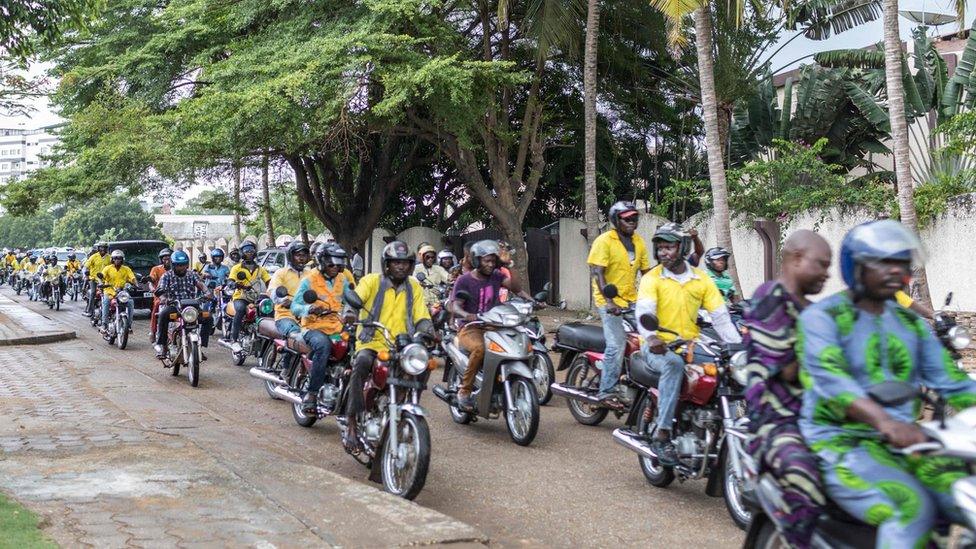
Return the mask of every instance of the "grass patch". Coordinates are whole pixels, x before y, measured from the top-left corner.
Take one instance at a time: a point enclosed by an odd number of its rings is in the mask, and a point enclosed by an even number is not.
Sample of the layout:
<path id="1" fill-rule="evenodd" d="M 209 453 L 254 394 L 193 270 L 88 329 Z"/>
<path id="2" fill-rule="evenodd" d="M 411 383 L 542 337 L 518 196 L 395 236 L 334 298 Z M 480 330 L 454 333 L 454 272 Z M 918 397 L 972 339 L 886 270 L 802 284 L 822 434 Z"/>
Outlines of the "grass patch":
<path id="1" fill-rule="evenodd" d="M 45 537 L 38 526 L 38 518 L 35 514 L 4 495 L 0 493 L 0 549 L 14 548 L 21 549 L 55 549 L 57 545 Z"/>

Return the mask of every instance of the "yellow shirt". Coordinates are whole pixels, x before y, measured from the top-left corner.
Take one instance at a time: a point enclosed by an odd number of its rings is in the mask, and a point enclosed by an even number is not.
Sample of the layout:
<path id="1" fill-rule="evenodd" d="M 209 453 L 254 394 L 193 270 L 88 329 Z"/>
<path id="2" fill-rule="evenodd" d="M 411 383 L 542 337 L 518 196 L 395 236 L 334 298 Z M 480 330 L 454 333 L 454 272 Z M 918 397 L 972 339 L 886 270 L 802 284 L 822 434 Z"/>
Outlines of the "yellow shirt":
<path id="1" fill-rule="evenodd" d="M 55 265 L 50 265 L 45 268 L 43 275 L 43 278 L 47 281 L 54 281 L 62 274 L 63 270 L 61 266 Z"/>
<path id="2" fill-rule="evenodd" d="M 694 340 L 701 332 L 697 324 L 698 310 L 704 308 L 711 312 L 725 305 L 723 297 L 712 279 L 701 269 L 690 267 L 692 271 L 691 278 L 687 280 L 683 284 L 666 274 L 663 265 L 658 265 L 642 277 L 638 294 L 638 301 L 648 300 L 655 303 L 660 326 L 678 333 L 682 339 Z M 676 335 L 658 331 L 658 338 L 666 342 L 676 339 Z"/>
<path id="3" fill-rule="evenodd" d="M 904 291 L 898 291 L 895 295 L 895 299 L 898 304 L 907 309 L 911 307 L 913 303 L 913 299 Z"/>
<path id="4" fill-rule="evenodd" d="M 111 297 L 115 296 L 117 289 L 121 288 L 127 283 L 136 284 L 136 279 L 135 274 L 127 265 L 123 265 L 118 269 L 111 263 L 101 270 L 102 277 L 102 283 L 109 285 L 103 289 L 104 295 Z"/>
<path id="5" fill-rule="evenodd" d="M 10 254 L 4 257 L 4 261 L 5 265 L 11 266 L 17 269 L 18 265 L 18 262 L 15 254 Z"/>
<path id="6" fill-rule="evenodd" d="M 85 262 L 85 267 L 88 271 L 89 275 L 89 279 L 95 280 L 97 273 L 101 272 L 103 268 L 111 262 L 108 253 L 103 256 L 97 252 L 91 255 Z"/>
<path id="7" fill-rule="evenodd" d="M 233 281 L 237 284 L 242 284 L 252 286 L 259 280 L 267 284 L 270 280 L 270 276 L 264 268 L 256 265 L 253 271 L 247 269 L 241 262 L 232 267 L 229 273 L 229 280 Z M 243 298 L 244 293 L 243 289 L 237 288 L 231 298 L 235 300 Z M 238 280 L 237 273 L 244 273 L 246 277 L 242 280 Z"/>
<path id="8" fill-rule="evenodd" d="M 70 260 L 66 262 L 65 266 L 65 270 L 70 274 L 78 271 L 82 269 L 82 264 L 77 260 Z"/>
<path id="9" fill-rule="evenodd" d="M 30 259 L 25 259 L 21 264 L 21 269 L 31 274 L 35 273 L 38 269 L 38 265 L 34 262 L 30 261 Z"/>
<path id="10" fill-rule="evenodd" d="M 594 242 L 586 262 L 592 266 L 605 267 L 604 276 L 606 283 L 616 285 L 619 296 L 613 300 L 619 306 L 624 307 L 637 300 L 637 273 L 650 269 L 650 262 L 646 245 L 643 239 L 635 233 L 632 237 L 634 248 L 634 258 L 632 262 L 616 230 L 610 230 L 600 235 Z M 599 288 L 594 278 L 591 284 L 595 305 L 601 307 L 606 305 L 606 300 Z"/>
<path id="11" fill-rule="evenodd" d="M 310 270 L 306 268 L 300 273 L 298 272 L 289 265 L 278 269 L 272 277 L 268 286 L 268 293 L 275 302 L 274 311 L 275 309 L 274 320 L 286 319 L 297 320 L 289 308 L 278 304 L 278 299 L 275 293 L 278 287 L 282 286 L 287 289 L 289 299 L 294 299 L 296 290 L 298 289 L 301 279 Z"/>
<path id="12" fill-rule="evenodd" d="M 400 292 L 390 287 L 384 296 L 382 309 L 377 320 L 385 326 L 394 337 L 399 334 L 407 332 L 407 295 L 405 286 L 401 286 Z M 364 276 L 355 289 L 365 305 L 360 312 L 360 319 L 368 318 L 381 284 L 381 276 L 378 272 Z M 418 281 L 411 276 L 407 279 L 413 291 L 413 304 L 412 317 L 415 325 L 424 319 L 431 320 L 423 295 L 423 290 Z M 359 344 L 358 349 L 370 349 L 376 351 L 384 350 L 388 348 L 381 330 L 376 330 L 372 340 L 364 344 Z M 359 327 L 357 334 L 361 332 L 363 328 Z"/>

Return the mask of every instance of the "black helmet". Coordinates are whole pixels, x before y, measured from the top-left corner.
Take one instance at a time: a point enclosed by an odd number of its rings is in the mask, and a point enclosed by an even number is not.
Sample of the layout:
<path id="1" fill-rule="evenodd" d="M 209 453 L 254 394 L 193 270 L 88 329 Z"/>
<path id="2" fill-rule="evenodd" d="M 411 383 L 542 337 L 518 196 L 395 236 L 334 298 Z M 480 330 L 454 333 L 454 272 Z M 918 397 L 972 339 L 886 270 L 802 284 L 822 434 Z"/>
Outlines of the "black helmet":
<path id="1" fill-rule="evenodd" d="M 97 242 L 95 245 L 96 250 L 99 249 L 103 248 L 107 248 L 108 246 L 106 242 L 102 241 L 103 242 Z"/>
<path id="2" fill-rule="evenodd" d="M 286 249 L 286 259 L 294 268 L 297 264 L 294 258 L 294 254 L 304 251 L 305 253 L 309 253 L 309 249 L 302 240 L 293 240 Z M 295 270 L 301 270 L 305 265 L 298 265 Z"/>
<path id="3" fill-rule="evenodd" d="M 74 252 L 70 252 L 67 257 L 68 257 L 69 260 L 75 260 L 77 256 L 76 255 Z"/>
<path id="4" fill-rule="evenodd" d="M 721 247 L 713 247 L 706 251 L 704 255 L 704 259 L 706 266 L 710 269 L 714 270 L 712 262 L 717 259 L 728 258 L 732 255 L 729 251 Z"/>
<path id="5" fill-rule="evenodd" d="M 164 248 L 158 252 L 158 256 L 160 260 L 164 257 L 168 256 L 172 256 L 173 254 L 172 250 L 168 248 Z"/>
<path id="6" fill-rule="evenodd" d="M 639 213 L 639 211 L 634 203 L 629 201 L 618 201 L 611 206 L 608 212 L 608 217 L 611 224 L 615 227 L 617 226 L 621 215 L 626 212 L 632 212 Z"/>
<path id="7" fill-rule="evenodd" d="M 320 269 L 324 269 L 329 266 L 336 265 L 341 267 L 345 267 L 347 262 L 347 254 L 343 248 L 339 245 L 334 243 L 320 245 L 316 255 L 316 261 Z"/>
<path id="8" fill-rule="evenodd" d="M 488 255 L 494 255 L 498 256 L 500 253 L 500 248 L 497 241 L 493 240 L 481 240 L 472 245 L 470 252 L 470 259 L 474 269 L 479 269 L 481 258 Z"/>
<path id="9" fill-rule="evenodd" d="M 410 262 L 412 269 L 416 262 L 416 256 L 410 250 L 406 243 L 398 240 L 394 240 L 386 245 L 383 249 L 381 260 L 383 269 L 386 272 L 388 265 L 388 261 L 393 260 L 405 260 Z"/>
<path id="10" fill-rule="evenodd" d="M 673 223 L 667 223 L 657 228 L 652 238 L 652 242 L 664 241 L 667 242 L 680 242 L 679 252 L 682 257 L 686 257 L 690 253 L 691 245 L 691 240 L 690 236 L 680 224 L 671 222 Z M 654 253 L 656 259 L 656 249 Z"/>

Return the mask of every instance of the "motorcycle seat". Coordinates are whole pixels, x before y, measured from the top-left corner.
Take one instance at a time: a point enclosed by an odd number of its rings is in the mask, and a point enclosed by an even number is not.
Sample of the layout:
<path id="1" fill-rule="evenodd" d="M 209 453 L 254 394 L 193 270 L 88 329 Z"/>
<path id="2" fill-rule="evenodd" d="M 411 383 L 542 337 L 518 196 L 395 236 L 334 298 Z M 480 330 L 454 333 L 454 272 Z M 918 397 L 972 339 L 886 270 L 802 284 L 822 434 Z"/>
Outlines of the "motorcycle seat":
<path id="1" fill-rule="evenodd" d="M 296 332 L 288 335 L 288 348 L 300 354 L 310 354 L 312 350 L 310 346 L 305 342 L 300 332 Z"/>
<path id="2" fill-rule="evenodd" d="M 278 331 L 274 319 L 270 318 L 263 318 L 258 325 L 258 334 L 271 339 L 284 339 L 284 335 Z"/>
<path id="3" fill-rule="evenodd" d="M 634 381 L 646 387 L 657 387 L 660 375 L 659 372 L 651 367 L 640 352 L 635 352 L 630 357 L 630 378 Z"/>
<path id="4" fill-rule="evenodd" d="M 875 528 L 860 521 L 847 513 L 833 502 L 829 502 L 823 514 L 819 517 L 816 530 L 818 535 L 832 547 L 844 548 L 849 547 L 874 547 L 877 532 Z"/>
<path id="5" fill-rule="evenodd" d="M 561 325 L 558 329 L 556 335 L 556 339 L 559 345 L 581 350 L 603 352 L 605 349 L 606 342 L 603 335 L 603 330 L 601 326 L 592 325 L 575 322 Z"/>

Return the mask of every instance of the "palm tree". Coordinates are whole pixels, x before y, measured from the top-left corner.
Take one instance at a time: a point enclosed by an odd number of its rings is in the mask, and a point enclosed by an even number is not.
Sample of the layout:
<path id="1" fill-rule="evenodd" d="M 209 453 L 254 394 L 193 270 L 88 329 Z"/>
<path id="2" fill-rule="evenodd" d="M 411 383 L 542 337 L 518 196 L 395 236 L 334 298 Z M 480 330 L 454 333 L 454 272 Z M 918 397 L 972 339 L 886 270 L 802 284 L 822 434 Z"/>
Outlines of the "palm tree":
<path id="1" fill-rule="evenodd" d="M 597 88 L 597 61 L 599 30 L 599 0 L 588 0 L 585 46 L 584 51 L 584 76 L 583 80 L 584 90 L 584 214 L 586 225 L 586 234 L 588 242 L 591 246 L 597 235 L 599 228 L 599 208 L 597 196 L 596 171 L 596 142 L 597 120 L 596 106 Z"/>
<path id="2" fill-rule="evenodd" d="M 264 203 L 262 208 L 265 222 L 265 228 L 268 240 L 267 245 L 274 246 L 276 241 L 273 220 L 273 213 L 270 198 L 269 171 L 269 156 L 266 152 L 262 157 L 261 165 L 262 173 L 261 181 L 263 198 Z"/>
<path id="3" fill-rule="evenodd" d="M 884 13 L 883 17 L 886 84 L 898 200 L 901 220 L 911 231 L 918 234 L 918 222 L 914 201 L 914 183 L 911 169 L 910 156 L 909 133 L 905 107 L 905 90 L 903 78 L 903 65 L 904 61 L 899 31 L 898 10 L 898 0 L 884 0 Z M 926 273 L 923 265 L 918 265 L 915 274 L 917 285 L 917 298 L 927 304 L 931 303 Z"/>

